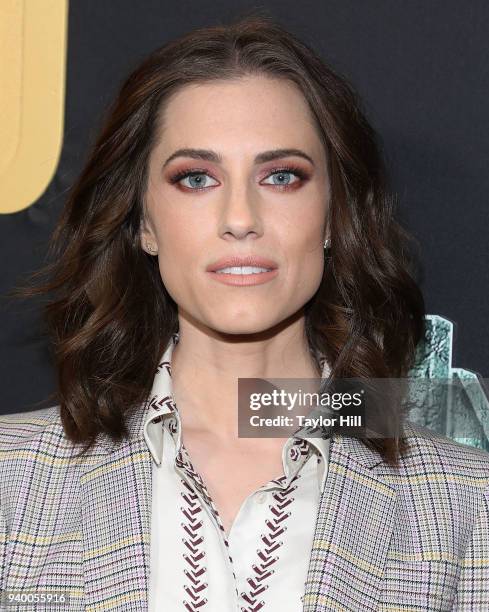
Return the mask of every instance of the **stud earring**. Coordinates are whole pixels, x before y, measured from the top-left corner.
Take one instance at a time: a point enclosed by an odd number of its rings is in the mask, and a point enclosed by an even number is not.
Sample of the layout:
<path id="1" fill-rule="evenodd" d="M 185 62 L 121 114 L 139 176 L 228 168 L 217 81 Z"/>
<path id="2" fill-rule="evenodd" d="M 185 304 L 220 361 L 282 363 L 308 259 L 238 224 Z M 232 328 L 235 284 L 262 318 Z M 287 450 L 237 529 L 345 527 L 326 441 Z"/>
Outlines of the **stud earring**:
<path id="1" fill-rule="evenodd" d="M 324 249 L 325 249 L 329 248 L 330 240 L 329 238 L 324 241 Z"/>
<path id="2" fill-rule="evenodd" d="M 155 253 L 157 252 L 157 248 L 150 244 L 151 243 L 146 243 L 146 247 L 151 253 Z"/>

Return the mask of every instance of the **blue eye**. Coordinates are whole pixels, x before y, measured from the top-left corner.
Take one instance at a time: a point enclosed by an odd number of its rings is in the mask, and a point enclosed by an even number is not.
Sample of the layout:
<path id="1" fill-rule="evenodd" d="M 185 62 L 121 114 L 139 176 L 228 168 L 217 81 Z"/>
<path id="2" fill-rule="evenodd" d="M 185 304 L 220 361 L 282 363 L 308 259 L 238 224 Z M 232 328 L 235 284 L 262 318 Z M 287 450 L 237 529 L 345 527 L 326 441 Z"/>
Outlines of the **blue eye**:
<path id="1" fill-rule="evenodd" d="M 202 189 L 210 185 L 207 185 L 208 179 L 215 180 L 211 177 L 205 172 L 195 171 L 189 172 L 185 171 L 178 174 L 171 179 L 172 184 L 178 182 L 189 179 L 189 184 L 183 186 L 193 190 Z"/>
<path id="2" fill-rule="evenodd" d="M 278 182 L 271 183 L 278 186 L 285 186 L 291 184 L 290 176 L 296 176 L 300 181 L 300 178 L 297 173 L 290 170 L 281 170 L 272 172 L 267 178 L 273 177 L 273 179 L 277 178 Z M 292 181 L 295 183 L 296 181 Z"/>
<path id="3" fill-rule="evenodd" d="M 170 178 L 170 183 L 175 184 L 179 183 L 186 189 L 192 191 L 202 190 L 217 185 L 218 181 L 209 175 L 207 171 L 202 169 L 195 169 L 191 170 L 182 170 Z M 272 170 L 267 176 L 265 180 L 272 178 L 273 183 L 265 183 L 285 190 L 298 187 L 298 185 L 308 179 L 308 174 L 301 169 L 296 167 L 280 167 Z M 188 179 L 188 184 L 183 184 L 183 181 Z M 215 182 L 209 185 L 209 180 Z M 290 179 L 295 176 L 297 180 Z"/>

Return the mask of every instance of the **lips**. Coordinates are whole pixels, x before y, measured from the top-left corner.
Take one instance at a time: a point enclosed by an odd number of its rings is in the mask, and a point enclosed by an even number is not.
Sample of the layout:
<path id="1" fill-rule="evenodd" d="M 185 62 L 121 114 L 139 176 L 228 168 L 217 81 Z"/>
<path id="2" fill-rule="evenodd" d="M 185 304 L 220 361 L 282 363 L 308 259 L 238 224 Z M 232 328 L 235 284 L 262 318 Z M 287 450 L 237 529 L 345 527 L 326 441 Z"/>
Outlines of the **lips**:
<path id="1" fill-rule="evenodd" d="M 220 269 L 228 267 L 255 267 L 272 269 L 276 269 L 278 266 L 276 262 L 267 258 L 256 256 L 232 256 L 230 257 L 222 258 L 207 266 L 206 270 L 209 272 L 215 272 Z"/>

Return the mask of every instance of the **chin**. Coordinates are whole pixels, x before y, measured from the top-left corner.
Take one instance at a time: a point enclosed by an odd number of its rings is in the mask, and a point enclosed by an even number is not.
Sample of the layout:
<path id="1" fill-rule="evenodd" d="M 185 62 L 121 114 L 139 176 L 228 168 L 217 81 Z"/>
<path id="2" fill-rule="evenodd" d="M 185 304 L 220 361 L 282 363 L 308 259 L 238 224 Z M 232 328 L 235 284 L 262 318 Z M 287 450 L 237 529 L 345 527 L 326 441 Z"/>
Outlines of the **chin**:
<path id="1" fill-rule="evenodd" d="M 256 334 L 264 332 L 270 329 L 275 324 L 279 321 L 271 320 L 265 320 L 256 313 L 251 313 L 240 314 L 236 316 L 231 316 L 227 313 L 221 317 L 220 316 L 216 322 L 212 321 L 210 326 L 220 333 L 232 335 L 249 334 Z"/>

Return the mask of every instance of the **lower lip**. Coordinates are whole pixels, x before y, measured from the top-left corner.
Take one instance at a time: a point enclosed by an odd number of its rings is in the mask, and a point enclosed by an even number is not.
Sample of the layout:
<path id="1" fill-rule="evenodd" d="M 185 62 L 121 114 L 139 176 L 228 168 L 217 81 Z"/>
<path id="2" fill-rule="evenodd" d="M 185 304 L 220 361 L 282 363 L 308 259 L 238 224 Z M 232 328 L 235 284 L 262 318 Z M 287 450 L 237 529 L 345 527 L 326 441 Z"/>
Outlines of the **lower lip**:
<path id="1" fill-rule="evenodd" d="M 278 272 L 278 269 L 274 269 L 269 271 L 255 274 L 229 274 L 212 272 L 208 272 L 215 279 L 223 284 L 237 286 L 250 286 L 262 284 L 268 282 L 277 276 Z"/>

